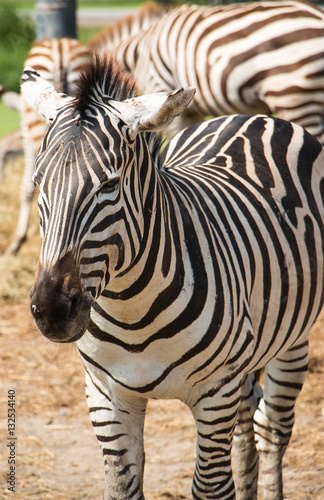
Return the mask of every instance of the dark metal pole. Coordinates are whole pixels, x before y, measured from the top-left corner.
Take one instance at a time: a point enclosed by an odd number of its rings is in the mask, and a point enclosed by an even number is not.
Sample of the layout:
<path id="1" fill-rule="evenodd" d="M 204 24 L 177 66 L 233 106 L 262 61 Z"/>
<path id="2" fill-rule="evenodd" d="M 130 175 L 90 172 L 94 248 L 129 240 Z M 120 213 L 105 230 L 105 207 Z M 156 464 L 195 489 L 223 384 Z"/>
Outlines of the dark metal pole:
<path id="1" fill-rule="evenodd" d="M 36 18 L 37 40 L 45 38 L 60 38 L 65 37 L 76 38 L 77 36 L 76 19 L 76 0 L 36 0 Z"/>

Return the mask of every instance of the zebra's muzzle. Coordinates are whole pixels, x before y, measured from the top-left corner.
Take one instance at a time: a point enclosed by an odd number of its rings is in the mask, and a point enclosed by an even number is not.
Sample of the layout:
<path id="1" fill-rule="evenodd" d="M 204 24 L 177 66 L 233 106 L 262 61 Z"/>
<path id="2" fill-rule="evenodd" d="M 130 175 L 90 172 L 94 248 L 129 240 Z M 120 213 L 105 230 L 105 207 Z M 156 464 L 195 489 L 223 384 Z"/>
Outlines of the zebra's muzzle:
<path id="1" fill-rule="evenodd" d="M 83 292 L 79 275 L 78 270 L 71 258 L 65 257 L 63 260 L 56 264 L 53 268 L 45 269 L 40 265 L 38 267 L 33 288 L 30 293 L 31 299 L 31 313 L 36 325 L 43 335 L 55 342 L 73 342 L 81 338 L 86 329 L 90 319 L 90 303 Z"/>
<path id="2" fill-rule="evenodd" d="M 31 311 L 35 324 L 44 336 L 55 342 L 73 342 L 80 339 L 85 331 L 90 317 L 90 305 L 83 299 L 81 295 L 76 295 L 74 291 L 72 299 L 67 296 L 56 297 L 55 301 L 50 304 L 46 300 L 42 300 L 36 293 L 32 294 L 31 307 Z"/>

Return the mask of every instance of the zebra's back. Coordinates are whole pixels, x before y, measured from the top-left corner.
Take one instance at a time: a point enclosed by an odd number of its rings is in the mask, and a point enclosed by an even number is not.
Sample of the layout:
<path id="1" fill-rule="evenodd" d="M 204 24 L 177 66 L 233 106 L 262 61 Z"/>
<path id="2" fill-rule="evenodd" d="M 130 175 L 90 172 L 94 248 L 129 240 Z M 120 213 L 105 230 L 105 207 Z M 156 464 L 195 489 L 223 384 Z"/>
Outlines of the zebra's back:
<path id="1" fill-rule="evenodd" d="M 171 10 L 170 6 L 166 4 L 158 4 L 149 1 L 143 4 L 136 13 L 129 15 L 124 18 L 109 24 L 91 39 L 89 41 L 87 45 L 91 53 L 104 55 L 107 51 L 111 51 L 126 39 L 135 35 L 143 30 L 145 30 L 156 21 L 163 17 L 167 12 Z"/>
<path id="2" fill-rule="evenodd" d="M 217 7 L 205 6 L 184 6 L 174 9 L 145 31 L 124 41 L 115 51 L 117 58 L 135 75 L 139 88 L 144 92 L 154 92 L 179 87 L 197 86 L 197 92 L 189 109 L 172 129 L 178 130 L 206 116 L 218 116 L 236 113 L 258 113 L 275 114 L 284 119 L 298 123 L 320 139 L 323 133 L 324 87 L 324 55 L 322 42 L 324 35 L 324 13 L 313 5 L 291 0 L 282 1 L 256 2 Z"/>

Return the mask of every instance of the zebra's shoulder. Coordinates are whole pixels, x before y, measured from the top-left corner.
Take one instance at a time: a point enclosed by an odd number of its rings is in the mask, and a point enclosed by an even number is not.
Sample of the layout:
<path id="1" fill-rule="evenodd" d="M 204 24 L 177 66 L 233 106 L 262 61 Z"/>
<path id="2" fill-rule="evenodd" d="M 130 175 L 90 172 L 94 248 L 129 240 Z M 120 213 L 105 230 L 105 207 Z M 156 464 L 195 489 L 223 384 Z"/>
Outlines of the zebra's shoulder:
<path id="1" fill-rule="evenodd" d="M 213 166 L 230 170 L 243 177 L 253 177 L 257 173 L 262 184 L 271 177 L 271 172 L 277 169 L 279 165 L 282 170 L 286 169 L 290 173 L 297 172 L 299 164 L 303 164 L 305 169 L 310 171 L 314 162 L 319 155 L 323 155 L 323 148 L 319 141 L 299 126 L 284 120 L 264 115 L 230 115 L 208 120 L 190 127 L 177 134 L 170 142 L 163 152 L 161 158 L 161 169 L 167 170 L 190 166 L 194 167 Z"/>

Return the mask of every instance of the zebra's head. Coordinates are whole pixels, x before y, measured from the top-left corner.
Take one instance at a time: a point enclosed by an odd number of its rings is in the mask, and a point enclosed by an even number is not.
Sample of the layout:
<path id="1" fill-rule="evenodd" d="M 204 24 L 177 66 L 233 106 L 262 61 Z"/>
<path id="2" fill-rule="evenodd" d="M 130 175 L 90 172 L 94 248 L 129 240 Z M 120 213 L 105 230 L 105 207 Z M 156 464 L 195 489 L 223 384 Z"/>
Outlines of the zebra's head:
<path id="1" fill-rule="evenodd" d="M 163 128 L 188 105 L 195 92 L 193 88 L 136 97 L 135 85 L 131 77 L 123 74 L 113 61 L 96 58 L 81 77 L 75 99 L 56 91 L 31 68 L 25 68 L 22 78 L 22 92 L 27 102 L 46 119 L 50 126 L 37 157 L 34 180 L 39 187 L 39 208 L 41 225 L 42 247 L 31 296 L 31 312 L 40 331 L 53 341 L 68 342 L 77 340 L 83 335 L 89 321 L 91 305 L 114 277 L 126 270 L 135 258 L 141 243 L 145 214 L 145 194 L 147 190 L 147 172 L 156 160 L 154 156 L 157 144 L 155 134 L 145 133 Z"/>

